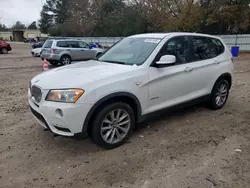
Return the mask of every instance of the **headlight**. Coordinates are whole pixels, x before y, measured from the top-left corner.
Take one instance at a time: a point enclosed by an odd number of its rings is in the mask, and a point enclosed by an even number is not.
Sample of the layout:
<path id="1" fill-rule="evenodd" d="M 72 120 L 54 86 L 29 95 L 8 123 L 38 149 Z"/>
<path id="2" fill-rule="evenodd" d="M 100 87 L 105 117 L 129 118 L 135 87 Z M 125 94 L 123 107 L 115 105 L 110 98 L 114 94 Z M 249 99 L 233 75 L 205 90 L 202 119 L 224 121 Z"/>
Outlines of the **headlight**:
<path id="1" fill-rule="evenodd" d="M 84 92 L 84 90 L 80 89 L 66 89 L 64 90 L 50 90 L 50 91 L 47 96 L 46 99 L 48 101 L 61 102 L 70 103 L 74 103 L 81 97 Z"/>

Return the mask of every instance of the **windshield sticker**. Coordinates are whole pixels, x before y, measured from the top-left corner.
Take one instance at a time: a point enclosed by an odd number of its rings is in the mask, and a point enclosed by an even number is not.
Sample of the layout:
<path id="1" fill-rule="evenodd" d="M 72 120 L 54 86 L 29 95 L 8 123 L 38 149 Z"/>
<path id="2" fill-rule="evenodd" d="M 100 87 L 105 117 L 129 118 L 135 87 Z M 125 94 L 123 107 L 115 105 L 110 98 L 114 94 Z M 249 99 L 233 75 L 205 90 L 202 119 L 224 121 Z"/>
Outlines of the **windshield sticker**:
<path id="1" fill-rule="evenodd" d="M 162 40 L 156 39 L 147 39 L 143 42 L 153 43 L 157 43 L 157 44 Z"/>

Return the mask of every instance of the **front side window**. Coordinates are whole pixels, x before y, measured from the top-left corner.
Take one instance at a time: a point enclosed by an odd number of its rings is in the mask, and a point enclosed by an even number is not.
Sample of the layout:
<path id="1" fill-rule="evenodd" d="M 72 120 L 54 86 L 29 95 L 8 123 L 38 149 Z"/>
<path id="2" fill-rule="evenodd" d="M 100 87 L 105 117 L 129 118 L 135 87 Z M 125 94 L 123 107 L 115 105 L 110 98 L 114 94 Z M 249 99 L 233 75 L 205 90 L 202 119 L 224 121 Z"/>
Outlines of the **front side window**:
<path id="1" fill-rule="evenodd" d="M 80 48 L 88 48 L 89 50 L 90 46 L 89 45 L 82 41 L 79 41 L 78 44 Z"/>
<path id="2" fill-rule="evenodd" d="M 155 38 L 125 38 L 119 42 L 107 51 L 99 58 L 97 59 L 100 61 L 113 63 L 117 63 L 131 65 L 135 65 L 133 64 L 139 65 L 143 64 L 148 58 L 161 41 L 161 39 Z"/>
<path id="3" fill-rule="evenodd" d="M 224 47 L 220 40 L 206 37 L 193 37 L 192 42 L 192 57 L 193 61 L 197 61 L 214 58 L 215 57 L 223 53 L 224 51 Z"/>
<path id="4" fill-rule="evenodd" d="M 176 64 L 183 64 L 189 62 L 189 53 L 188 42 L 188 38 L 186 37 L 175 37 L 175 38 L 168 40 L 161 50 L 160 51 L 156 59 L 156 61 L 159 61 L 162 56 L 167 55 L 174 55 L 176 58 Z"/>

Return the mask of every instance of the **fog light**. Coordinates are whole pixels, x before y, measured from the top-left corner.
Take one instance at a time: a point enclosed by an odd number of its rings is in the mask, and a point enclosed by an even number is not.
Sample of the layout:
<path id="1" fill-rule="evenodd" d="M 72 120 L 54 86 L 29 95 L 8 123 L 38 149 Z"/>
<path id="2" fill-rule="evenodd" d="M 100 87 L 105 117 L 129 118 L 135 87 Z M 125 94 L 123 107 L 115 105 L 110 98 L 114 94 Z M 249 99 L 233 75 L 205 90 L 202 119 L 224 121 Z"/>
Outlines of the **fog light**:
<path id="1" fill-rule="evenodd" d="M 56 109 L 55 113 L 61 117 L 63 117 L 63 111 L 60 109 Z"/>

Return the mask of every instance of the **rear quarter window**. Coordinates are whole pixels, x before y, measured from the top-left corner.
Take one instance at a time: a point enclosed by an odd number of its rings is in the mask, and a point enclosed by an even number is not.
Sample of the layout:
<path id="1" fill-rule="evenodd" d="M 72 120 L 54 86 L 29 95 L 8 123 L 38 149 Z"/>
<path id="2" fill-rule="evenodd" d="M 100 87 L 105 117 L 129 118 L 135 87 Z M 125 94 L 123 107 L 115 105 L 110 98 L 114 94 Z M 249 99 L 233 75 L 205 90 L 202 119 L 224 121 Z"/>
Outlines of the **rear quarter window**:
<path id="1" fill-rule="evenodd" d="M 46 41 L 43 47 L 44 48 L 51 48 L 53 41 Z"/>

